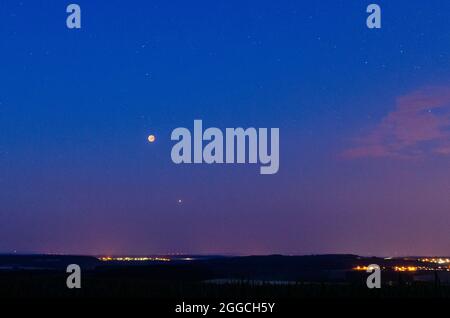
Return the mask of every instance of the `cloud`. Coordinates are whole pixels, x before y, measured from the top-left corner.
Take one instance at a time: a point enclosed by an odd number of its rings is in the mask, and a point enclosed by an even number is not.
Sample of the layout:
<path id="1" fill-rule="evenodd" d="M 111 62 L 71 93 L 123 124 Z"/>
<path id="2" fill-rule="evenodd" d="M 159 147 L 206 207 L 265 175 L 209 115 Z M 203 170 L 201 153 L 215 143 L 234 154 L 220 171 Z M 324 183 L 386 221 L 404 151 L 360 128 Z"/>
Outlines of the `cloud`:
<path id="1" fill-rule="evenodd" d="M 450 156 L 450 86 L 427 87 L 397 98 L 395 109 L 389 113 L 373 128 L 366 135 L 356 138 L 353 146 L 342 153 L 342 157 L 352 159 L 366 157 L 400 157 L 404 158 L 421 157 L 436 154 Z"/>

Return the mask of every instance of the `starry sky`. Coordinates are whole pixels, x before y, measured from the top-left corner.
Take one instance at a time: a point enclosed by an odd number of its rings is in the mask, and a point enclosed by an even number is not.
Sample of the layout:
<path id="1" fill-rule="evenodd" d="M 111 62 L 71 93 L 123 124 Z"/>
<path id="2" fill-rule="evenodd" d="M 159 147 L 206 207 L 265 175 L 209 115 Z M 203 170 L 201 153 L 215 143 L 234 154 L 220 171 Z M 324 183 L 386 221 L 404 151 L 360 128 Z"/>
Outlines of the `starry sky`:
<path id="1" fill-rule="evenodd" d="M 82 29 L 70 30 L 65 26 L 67 1 L 21 0 L 0 2 L 0 251 L 101 254 L 151 254 L 164 253 L 285 254 L 350 253 L 385 256 L 450 254 L 450 240 L 450 2 L 446 0 L 349 1 L 339 0 L 303 1 L 143 1 L 75 1 L 82 9 Z M 170 158 L 172 130 L 178 127 L 192 128 L 194 119 L 202 119 L 205 127 L 276 127 L 280 129 L 280 171 L 273 175 L 259 175 L 259 165 L 175 165 Z M 382 29 L 372 31 L 366 27 L 366 6 L 375 1 L 382 9 Z M 154 133 L 156 141 L 149 144 L 147 136 Z"/>

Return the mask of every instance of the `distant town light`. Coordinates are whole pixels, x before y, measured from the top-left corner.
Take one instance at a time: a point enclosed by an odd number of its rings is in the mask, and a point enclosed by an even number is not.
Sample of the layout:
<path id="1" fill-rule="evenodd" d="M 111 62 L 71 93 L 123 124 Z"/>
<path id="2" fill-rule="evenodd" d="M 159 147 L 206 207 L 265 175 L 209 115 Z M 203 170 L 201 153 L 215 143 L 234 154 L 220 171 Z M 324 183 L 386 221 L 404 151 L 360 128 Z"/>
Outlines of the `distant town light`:
<path id="1" fill-rule="evenodd" d="M 100 257 L 99 259 L 102 261 L 122 261 L 127 262 L 134 261 L 132 262 L 143 261 L 158 261 L 167 262 L 172 260 L 170 258 L 160 257 L 111 257 L 107 256 L 109 257 Z"/>

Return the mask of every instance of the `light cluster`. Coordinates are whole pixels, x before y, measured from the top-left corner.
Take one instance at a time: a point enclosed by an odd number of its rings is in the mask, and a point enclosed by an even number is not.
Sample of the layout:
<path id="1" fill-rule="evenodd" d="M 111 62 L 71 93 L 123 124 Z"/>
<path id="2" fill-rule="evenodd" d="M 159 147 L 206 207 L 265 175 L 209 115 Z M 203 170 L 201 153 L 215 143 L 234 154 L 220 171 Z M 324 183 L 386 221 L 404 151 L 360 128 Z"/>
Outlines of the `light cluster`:
<path id="1" fill-rule="evenodd" d="M 160 257 L 111 257 L 107 256 L 109 257 L 100 257 L 99 259 L 102 261 L 123 261 L 127 262 L 144 261 L 158 261 L 167 262 L 171 260 L 170 258 Z"/>
<path id="2" fill-rule="evenodd" d="M 418 267 L 416 266 L 395 266 L 393 267 L 394 271 L 401 272 L 414 272 L 418 270 Z"/>
<path id="3" fill-rule="evenodd" d="M 441 264 L 450 264 L 450 259 L 448 258 L 422 258 L 424 259 L 419 259 L 420 262 L 430 263 Z"/>

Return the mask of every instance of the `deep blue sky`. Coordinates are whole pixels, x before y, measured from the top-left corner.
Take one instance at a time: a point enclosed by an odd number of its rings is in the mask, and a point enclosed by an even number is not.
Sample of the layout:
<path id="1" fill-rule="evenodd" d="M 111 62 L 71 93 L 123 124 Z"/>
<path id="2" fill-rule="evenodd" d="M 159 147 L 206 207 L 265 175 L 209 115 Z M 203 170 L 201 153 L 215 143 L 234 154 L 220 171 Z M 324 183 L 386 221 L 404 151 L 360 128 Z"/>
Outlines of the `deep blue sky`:
<path id="1" fill-rule="evenodd" d="M 26 251 L 80 253 L 298 253 L 345 252 L 388 255 L 415 254 L 448 254 L 450 219 L 450 134 L 450 38 L 449 1 L 275 1 L 76 1 L 82 8 L 82 30 L 68 30 L 65 25 L 67 1 L 5 1 L 0 2 L 0 251 Z M 170 158 L 170 132 L 178 126 L 192 127 L 194 119 L 202 119 L 205 126 L 228 127 L 280 127 L 280 172 L 274 176 L 261 176 L 257 165 L 174 165 Z M 382 6 L 382 30 L 369 30 L 365 25 L 367 4 L 375 2 Z M 156 134 L 157 142 L 148 144 L 147 135 Z"/>

